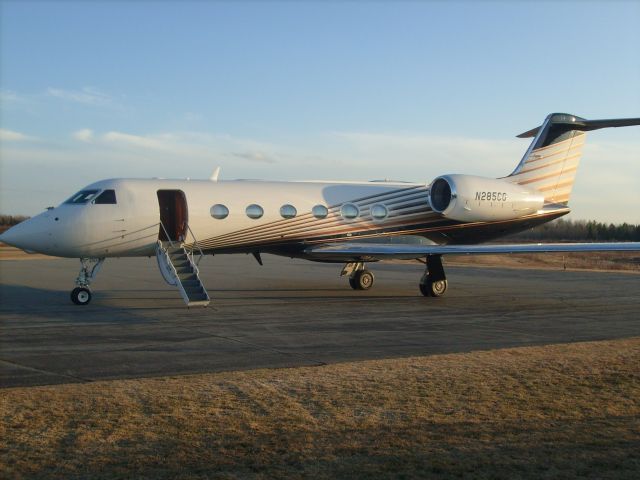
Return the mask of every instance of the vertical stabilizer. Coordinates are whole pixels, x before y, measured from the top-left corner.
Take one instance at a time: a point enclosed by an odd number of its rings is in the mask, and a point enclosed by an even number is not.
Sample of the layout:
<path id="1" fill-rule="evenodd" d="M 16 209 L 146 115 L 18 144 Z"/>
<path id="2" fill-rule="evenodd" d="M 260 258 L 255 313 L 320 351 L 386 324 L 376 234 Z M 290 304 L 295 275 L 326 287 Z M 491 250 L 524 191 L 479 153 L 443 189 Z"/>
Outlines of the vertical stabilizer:
<path id="1" fill-rule="evenodd" d="M 524 138 L 535 135 L 534 139 L 520 163 L 507 180 L 544 194 L 545 204 L 568 204 L 586 137 L 585 132 L 575 128 L 575 122 L 585 120 L 575 116 L 564 114 L 551 114 L 545 120 L 542 126 L 519 136 Z"/>
<path id="2" fill-rule="evenodd" d="M 556 113 L 548 115 L 541 126 L 518 135 L 521 138 L 535 137 L 522 159 L 511 175 L 504 179 L 544 194 L 546 204 L 567 205 L 571 193 L 586 137 L 586 131 L 594 130 L 602 128 L 640 125 L 640 118 L 597 120 L 588 120 L 570 114 Z"/>

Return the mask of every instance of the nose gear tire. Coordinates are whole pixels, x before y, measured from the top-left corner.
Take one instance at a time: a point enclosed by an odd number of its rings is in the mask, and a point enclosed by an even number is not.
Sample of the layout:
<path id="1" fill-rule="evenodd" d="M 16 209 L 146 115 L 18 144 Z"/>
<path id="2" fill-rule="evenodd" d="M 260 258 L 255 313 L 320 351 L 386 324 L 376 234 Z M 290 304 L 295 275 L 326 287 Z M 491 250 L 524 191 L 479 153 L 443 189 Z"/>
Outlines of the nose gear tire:
<path id="1" fill-rule="evenodd" d="M 77 305 L 86 305 L 90 303 L 92 297 L 91 292 L 88 288 L 78 287 L 73 289 L 70 295 L 72 302 Z"/>

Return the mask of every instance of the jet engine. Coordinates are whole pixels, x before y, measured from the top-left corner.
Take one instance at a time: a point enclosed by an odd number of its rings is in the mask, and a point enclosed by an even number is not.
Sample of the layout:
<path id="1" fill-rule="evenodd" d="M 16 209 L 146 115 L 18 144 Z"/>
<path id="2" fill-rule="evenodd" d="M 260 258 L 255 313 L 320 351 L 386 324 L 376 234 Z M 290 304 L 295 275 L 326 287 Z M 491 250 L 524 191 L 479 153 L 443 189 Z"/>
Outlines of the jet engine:
<path id="1" fill-rule="evenodd" d="M 473 222 L 478 221 L 510 220 L 534 213 L 542 207 L 544 202 L 544 196 L 538 192 L 532 191 L 520 185 L 501 180 L 467 175 L 454 174 L 437 177 L 430 186 L 429 198 L 432 210 L 452 220 Z"/>

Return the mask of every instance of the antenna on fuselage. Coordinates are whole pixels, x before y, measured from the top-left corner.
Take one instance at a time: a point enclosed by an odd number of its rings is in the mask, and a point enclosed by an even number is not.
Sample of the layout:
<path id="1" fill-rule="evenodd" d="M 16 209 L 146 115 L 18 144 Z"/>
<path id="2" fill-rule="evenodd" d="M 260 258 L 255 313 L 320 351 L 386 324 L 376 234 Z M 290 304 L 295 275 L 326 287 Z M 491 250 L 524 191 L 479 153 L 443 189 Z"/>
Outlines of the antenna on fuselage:
<path id="1" fill-rule="evenodd" d="M 209 180 L 213 182 L 217 182 L 220 172 L 220 166 L 219 166 L 215 168 L 210 177 Z"/>

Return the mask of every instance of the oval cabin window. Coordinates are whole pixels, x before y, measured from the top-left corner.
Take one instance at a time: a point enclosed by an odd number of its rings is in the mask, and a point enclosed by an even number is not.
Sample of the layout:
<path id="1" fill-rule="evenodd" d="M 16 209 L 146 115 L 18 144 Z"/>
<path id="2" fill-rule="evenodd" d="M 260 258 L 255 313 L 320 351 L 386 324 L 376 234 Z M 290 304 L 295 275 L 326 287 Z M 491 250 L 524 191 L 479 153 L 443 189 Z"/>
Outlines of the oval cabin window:
<path id="1" fill-rule="evenodd" d="M 341 208 L 341 213 L 342 217 L 349 220 L 354 219 L 358 217 L 360 212 L 357 206 L 351 203 L 345 203 Z"/>
<path id="2" fill-rule="evenodd" d="M 297 211 L 295 207 L 289 204 L 284 204 L 280 209 L 280 214 L 284 219 L 288 219 L 293 218 L 297 215 Z"/>
<path id="3" fill-rule="evenodd" d="M 258 219 L 262 217 L 264 213 L 264 211 L 262 207 L 256 204 L 252 204 L 246 207 L 246 215 L 250 218 L 254 219 Z"/>
<path id="4" fill-rule="evenodd" d="M 312 213 L 316 218 L 321 219 L 326 218 L 328 215 L 328 210 L 326 206 L 322 205 L 317 205 L 313 207 L 312 212 Z"/>
<path id="5" fill-rule="evenodd" d="M 387 207 L 381 204 L 375 204 L 371 207 L 370 211 L 371 215 L 374 220 L 381 220 L 385 219 L 388 215 L 388 211 Z"/>
<path id="6" fill-rule="evenodd" d="M 210 210 L 210 214 L 213 218 L 218 219 L 225 219 L 229 214 L 229 209 L 224 205 L 220 204 L 216 204 L 212 206 Z"/>

